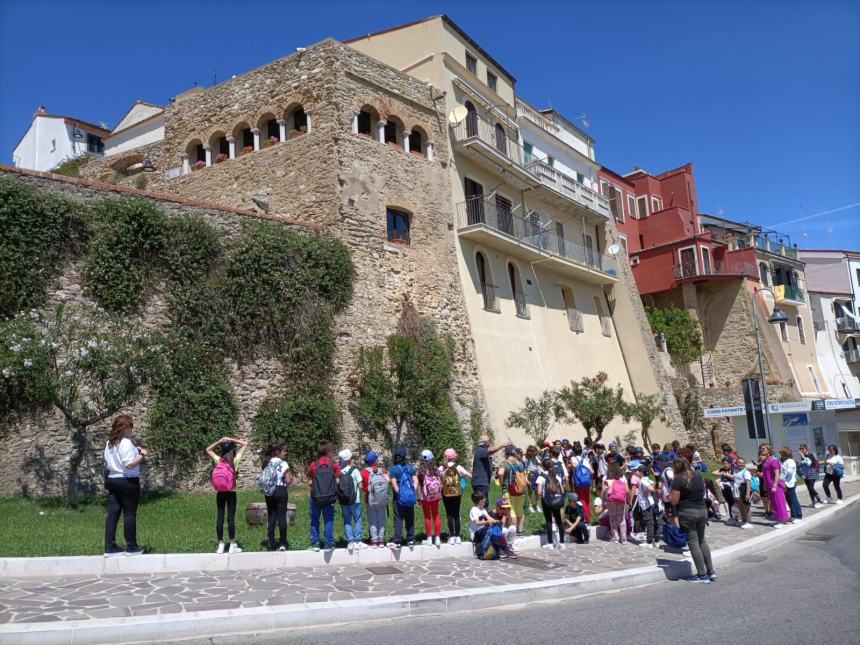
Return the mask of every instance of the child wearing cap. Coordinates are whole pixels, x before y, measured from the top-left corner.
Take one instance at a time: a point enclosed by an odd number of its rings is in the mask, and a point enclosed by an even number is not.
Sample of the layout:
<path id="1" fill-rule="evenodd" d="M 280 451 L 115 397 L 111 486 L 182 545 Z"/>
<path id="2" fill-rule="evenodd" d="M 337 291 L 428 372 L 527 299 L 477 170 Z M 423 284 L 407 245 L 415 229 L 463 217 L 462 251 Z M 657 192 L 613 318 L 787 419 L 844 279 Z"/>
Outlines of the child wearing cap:
<path id="1" fill-rule="evenodd" d="M 511 514 L 512 507 L 507 498 L 507 495 L 504 494 L 496 500 L 495 518 L 502 527 L 502 535 L 503 535 L 500 552 L 500 558 L 506 558 L 515 559 L 519 556 L 515 549 L 514 544 L 517 534 L 515 519 Z"/>
<path id="2" fill-rule="evenodd" d="M 516 447 L 508 445 L 505 451 L 505 460 L 496 472 L 497 480 L 502 488 L 507 493 L 510 504 L 510 516 L 513 521 L 518 535 L 522 536 L 525 522 L 524 509 L 525 495 L 528 491 L 529 485 L 522 490 L 517 487 L 517 474 L 522 474 L 521 481 L 525 476 L 525 467 L 519 458 Z"/>
<path id="3" fill-rule="evenodd" d="M 578 544 L 589 543 L 589 530 L 584 515 L 583 505 L 578 494 L 574 492 L 567 494 L 568 503 L 565 508 L 564 519 L 565 526 L 564 530 L 565 536 L 571 536 Z"/>
<path id="4" fill-rule="evenodd" d="M 461 544 L 461 529 L 460 510 L 462 495 L 466 479 L 471 479 L 472 474 L 463 467 L 457 463 L 457 452 L 451 448 L 447 448 L 444 453 L 444 466 L 438 467 L 438 472 L 442 485 L 442 499 L 446 513 L 449 538 L 447 544 Z"/>
<path id="5" fill-rule="evenodd" d="M 225 550 L 225 545 L 223 539 L 223 529 L 226 509 L 229 542 L 230 540 L 229 554 L 234 554 L 242 552 L 236 543 L 235 516 L 237 502 L 236 489 L 236 475 L 239 464 L 247 447 L 247 442 L 237 438 L 223 437 L 206 448 L 206 452 L 216 465 L 212 475 L 213 486 L 216 490 L 216 534 L 218 541 L 216 553 L 223 554 Z M 215 452 L 215 448 L 220 445 L 220 454 Z"/>
<path id="6" fill-rule="evenodd" d="M 370 529 L 371 547 L 376 548 L 383 548 L 385 544 L 386 515 L 389 498 L 388 489 L 389 491 L 390 480 L 388 475 L 378 462 L 379 458 L 377 452 L 371 451 L 365 455 L 366 468 L 361 471 L 361 489 L 365 494 L 365 499 L 368 522 Z"/>
<path id="7" fill-rule="evenodd" d="M 442 486 L 433 452 L 425 448 L 420 455 L 420 462 L 418 470 L 418 490 L 423 512 L 426 539 L 423 543 L 427 546 L 435 545 L 438 549 L 441 545 L 441 525 L 439 513 L 439 504 L 442 497 Z"/>
<path id="8" fill-rule="evenodd" d="M 342 516 L 348 551 L 365 548 L 362 538 L 362 505 L 360 495 L 356 494 L 354 504 L 345 504 L 341 501 Z M 361 471 L 353 465 L 353 455 L 351 450 L 343 449 L 338 454 L 342 477 L 348 476 L 352 478 L 355 493 L 361 490 L 362 480 Z"/>

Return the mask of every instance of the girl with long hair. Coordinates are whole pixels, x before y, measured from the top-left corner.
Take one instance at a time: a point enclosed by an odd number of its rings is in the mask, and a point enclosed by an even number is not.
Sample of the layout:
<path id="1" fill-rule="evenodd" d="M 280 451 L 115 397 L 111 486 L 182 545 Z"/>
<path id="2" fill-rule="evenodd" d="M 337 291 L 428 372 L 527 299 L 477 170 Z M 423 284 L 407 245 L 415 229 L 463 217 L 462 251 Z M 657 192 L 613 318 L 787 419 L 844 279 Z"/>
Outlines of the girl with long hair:
<path id="1" fill-rule="evenodd" d="M 627 541 L 627 530 L 625 514 L 626 506 L 630 496 L 630 490 L 626 479 L 622 476 L 619 464 L 613 461 L 607 464 L 606 478 L 603 483 L 603 495 L 608 513 L 611 535 L 611 542 L 618 543 L 623 543 Z"/>
<path id="2" fill-rule="evenodd" d="M 689 577 L 688 581 L 706 584 L 716 580 L 709 547 L 705 538 L 708 515 L 705 503 L 705 486 L 700 471 L 692 469 L 689 461 L 683 457 L 675 457 L 672 467 L 674 475 L 668 500 L 676 507 L 679 528 L 687 534 L 687 543 L 696 568 L 697 575 Z"/>
<path id="3" fill-rule="evenodd" d="M 236 488 L 237 470 L 247 447 L 247 442 L 237 438 L 223 437 L 206 448 L 206 453 L 215 463 L 211 478 L 212 484 L 216 491 L 216 535 L 218 542 L 216 553 L 223 554 L 225 550 L 223 535 L 225 512 L 228 526 L 229 554 L 236 554 L 242 551 L 236 542 L 235 516 L 237 501 Z M 215 448 L 220 446 L 220 454 L 215 452 Z"/>
<path id="4" fill-rule="evenodd" d="M 271 495 L 265 495 L 268 516 L 267 521 L 267 545 L 269 550 L 286 551 L 288 547 L 287 536 L 287 520 L 288 488 L 292 482 L 292 476 L 289 465 L 284 459 L 286 448 L 282 442 L 273 442 L 264 451 L 261 465 L 263 470 L 271 469 L 276 483 Z M 275 523 L 279 530 L 279 540 L 276 546 L 274 538 Z"/>
<path id="5" fill-rule="evenodd" d="M 419 485 L 418 489 L 423 513 L 426 539 L 424 545 L 441 547 L 441 522 L 439 512 L 439 505 L 442 498 L 442 485 L 434 455 L 430 450 L 426 449 L 420 453 L 420 462 L 417 474 Z"/>

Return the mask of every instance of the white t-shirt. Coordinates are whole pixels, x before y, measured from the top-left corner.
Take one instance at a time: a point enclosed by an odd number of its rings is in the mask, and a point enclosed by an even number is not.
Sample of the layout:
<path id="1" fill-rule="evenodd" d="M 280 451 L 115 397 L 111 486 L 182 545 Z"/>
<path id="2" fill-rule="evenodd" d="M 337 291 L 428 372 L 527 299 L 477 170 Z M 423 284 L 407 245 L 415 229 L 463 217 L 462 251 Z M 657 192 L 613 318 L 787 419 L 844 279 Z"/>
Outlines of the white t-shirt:
<path id="1" fill-rule="evenodd" d="M 284 479 L 285 474 L 290 470 L 288 463 L 284 460 L 277 457 L 273 457 L 270 461 L 270 463 L 274 461 L 277 465 L 277 486 L 285 486 Z"/>
<path id="2" fill-rule="evenodd" d="M 780 478 L 784 483 L 787 488 L 794 488 L 796 485 L 796 476 L 797 468 L 796 463 L 791 457 L 781 463 Z"/>
<path id="3" fill-rule="evenodd" d="M 106 442 L 104 453 L 104 458 L 109 472 L 108 477 L 112 478 L 117 477 L 140 477 L 140 472 L 139 465 L 134 468 L 130 469 L 124 467 L 139 455 L 139 451 L 133 444 L 130 439 L 123 437 L 116 446 L 112 447 Z"/>
<path id="4" fill-rule="evenodd" d="M 827 473 L 834 474 L 833 465 L 837 464 L 845 466 L 841 455 L 837 454 L 829 457 L 826 459 L 826 463 L 825 472 Z"/>
<path id="5" fill-rule="evenodd" d="M 641 510 L 646 510 L 655 504 L 653 498 L 654 485 L 653 481 L 648 477 L 642 477 L 639 482 L 637 497 L 637 502 Z"/>
<path id="6" fill-rule="evenodd" d="M 469 516 L 470 521 L 469 523 L 470 539 L 474 539 L 475 534 L 483 527 L 475 522 L 483 518 L 486 519 L 490 517 L 489 516 L 486 509 L 475 506 L 470 509 Z"/>
<path id="7" fill-rule="evenodd" d="M 736 498 L 741 498 L 741 493 L 740 489 L 743 483 L 747 482 L 747 494 L 751 493 L 751 486 L 750 482 L 752 477 L 749 471 L 745 468 L 734 473 L 732 488 L 733 493 Z"/>
<path id="8" fill-rule="evenodd" d="M 468 471 L 460 464 L 455 464 L 456 471 L 460 477 L 465 477 L 468 475 Z M 447 469 L 449 467 L 447 466 L 438 466 L 438 473 L 441 478 Z"/>
<path id="9" fill-rule="evenodd" d="M 663 501 L 668 501 L 671 488 L 671 483 L 674 477 L 674 472 L 671 466 L 667 466 L 661 474 L 661 492 Z"/>

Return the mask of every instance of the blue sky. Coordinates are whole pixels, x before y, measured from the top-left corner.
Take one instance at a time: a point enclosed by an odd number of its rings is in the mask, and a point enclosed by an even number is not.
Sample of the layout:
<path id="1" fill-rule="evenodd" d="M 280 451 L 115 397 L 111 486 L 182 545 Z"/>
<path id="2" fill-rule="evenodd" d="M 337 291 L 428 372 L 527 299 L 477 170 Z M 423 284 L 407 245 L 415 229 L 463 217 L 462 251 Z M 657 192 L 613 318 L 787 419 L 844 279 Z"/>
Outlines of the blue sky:
<path id="1" fill-rule="evenodd" d="M 194 84 L 211 85 L 215 69 L 220 79 L 246 71 L 329 36 L 343 39 L 445 12 L 517 78 L 519 95 L 538 106 L 551 105 L 570 117 L 587 113 L 600 162 L 622 174 L 637 165 L 655 173 L 692 161 L 695 167 L 700 205 L 703 211 L 778 228 L 803 248 L 860 248 L 860 3 L 848 0 L 782 0 L 686 2 L 538 1 L 454 2 L 330 2 L 151 0 L 145 4 L 116 1 L 1 0 L 0 9 L 0 160 L 11 164 L 11 152 L 40 103 L 51 112 L 114 125 L 136 98 L 161 104 Z"/>

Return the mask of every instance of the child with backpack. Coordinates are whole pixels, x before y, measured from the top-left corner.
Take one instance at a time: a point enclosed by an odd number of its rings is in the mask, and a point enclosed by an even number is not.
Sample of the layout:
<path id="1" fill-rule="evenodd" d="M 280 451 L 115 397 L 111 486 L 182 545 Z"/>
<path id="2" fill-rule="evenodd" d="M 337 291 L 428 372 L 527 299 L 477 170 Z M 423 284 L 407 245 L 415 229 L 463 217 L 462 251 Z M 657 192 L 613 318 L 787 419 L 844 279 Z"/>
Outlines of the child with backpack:
<path id="1" fill-rule="evenodd" d="M 441 545 L 441 523 L 439 513 L 439 506 L 442 496 L 442 486 L 433 452 L 425 448 L 420 455 L 420 462 L 417 474 L 419 495 L 423 513 L 426 538 L 423 545 L 430 546 L 435 545 L 438 549 Z"/>
<path id="2" fill-rule="evenodd" d="M 325 441 L 318 443 L 317 452 L 317 459 L 308 466 L 307 473 L 310 491 L 309 502 L 311 519 L 310 526 L 310 537 L 311 545 L 308 550 L 320 552 L 319 520 L 322 514 L 324 529 L 324 546 L 326 553 L 334 551 L 334 503 L 338 499 L 339 483 L 341 471 L 338 465 L 332 461 L 329 455 L 332 446 L 330 442 Z"/>
<path id="3" fill-rule="evenodd" d="M 469 513 L 469 525 L 470 539 L 473 543 L 476 557 L 480 559 L 498 559 L 498 548 L 487 542 L 491 542 L 487 533 L 499 522 L 492 518 L 486 509 L 486 498 L 482 491 L 474 491 L 471 497 L 473 505 Z"/>
<path id="4" fill-rule="evenodd" d="M 517 448 L 512 445 L 508 445 L 505 450 L 505 460 L 498 469 L 496 475 L 498 481 L 503 490 L 507 492 L 507 497 L 510 504 L 510 517 L 514 524 L 518 536 L 522 537 L 525 523 L 524 509 L 525 497 L 530 488 L 525 467 L 518 455 Z"/>
<path id="5" fill-rule="evenodd" d="M 341 475 L 338 485 L 338 500 L 341 505 L 342 516 L 348 551 L 352 552 L 357 549 L 366 547 L 362 541 L 362 506 L 359 494 L 362 482 L 361 470 L 353 465 L 353 455 L 351 450 L 344 449 L 338 453 Z"/>
<path id="6" fill-rule="evenodd" d="M 457 463 L 457 453 L 454 449 L 450 448 L 444 451 L 444 466 L 439 467 L 438 472 L 442 486 L 442 499 L 446 514 L 449 538 L 447 544 L 461 544 L 461 531 L 460 510 L 462 495 L 466 479 L 471 479 L 471 473 Z"/>
<path id="7" fill-rule="evenodd" d="M 594 472 L 592 464 L 585 454 L 579 442 L 574 442 L 573 447 L 573 456 L 571 464 L 573 469 L 572 480 L 573 491 L 577 494 L 579 502 L 581 505 L 586 526 L 591 524 L 591 517 L 590 498 L 591 486 L 594 479 Z"/>
<path id="8" fill-rule="evenodd" d="M 531 445 L 526 448 L 524 464 L 527 471 L 530 486 L 528 494 L 529 508 L 529 513 L 536 513 L 539 499 L 536 490 L 536 482 L 540 469 L 540 463 L 538 455 L 538 450 L 536 446 Z"/>
<path id="9" fill-rule="evenodd" d="M 394 464 L 389 471 L 390 482 L 394 493 L 394 498 L 392 503 L 394 520 L 394 535 L 393 540 L 388 546 L 395 549 L 400 549 L 403 545 L 403 525 L 406 524 L 406 545 L 410 548 L 414 546 L 414 509 L 417 499 L 418 482 L 415 468 L 406 461 L 406 449 L 402 447 L 394 448 L 393 454 Z"/>
<path id="10" fill-rule="evenodd" d="M 361 471 L 361 488 L 365 493 L 365 500 L 372 548 L 383 548 L 385 544 L 385 533 L 387 508 L 389 497 L 388 493 L 390 482 L 389 476 L 378 463 L 379 459 L 377 452 L 371 451 L 365 455 L 366 468 Z"/>
<path id="11" fill-rule="evenodd" d="M 798 466 L 798 473 L 803 479 L 809 495 L 813 508 L 819 508 L 823 505 L 822 501 L 815 488 L 815 484 L 818 478 L 819 472 L 819 463 L 814 454 L 810 452 L 806 443 L 799 446 L 800 459 Z"/>
<path id="12" fill-rule="evenodd" d="M 225 508 L 228 528 L 228 535 L 230 543 L 228 554 L 236 554 L 242 551 L 236 543 L 235 534 L 235 515 L 237 502 L 236 491 L 236 476 L 237 470 L 248 444 L 240 439 L 223 437 L 206 448 L 206 452 L 216 464 L 211 473 L 211 482 L 216 494 L 216 534 L 218 541 L 217 554 L 224 554 L 225 546 L 223 538 L 223 529 L 225 517 Z M 214 449 L 220 445 L 220 454 L 216 453 Z"/>
<path id="13" fill-rule="evenodd" d="M 561 516 L 561 511 L 564 504 L 564 489 L 563 476 L 556 475 L 552 460 L 546 458 L 542 464 L 542 470 L 536 481 L 538 493 L 541 498 L 541 504 L 545 520 L 546 542 L 541 548 L 548 550 L 565 548 L 560 539 L 563 535 L 563 526 Z"/>
<path id="14" fill-rule="evenodd" d="M 614 461 L 607 464 L 607 474 L 603 486 L 603 495 L 608 513 L 609 523 L 611 534 L 611 543 L 623 543 L 627 541 L 627 530 L 625 514 L 625 510 L 629 495 L 629 488 L 618 463 Z"/>
<path id="15" fill-rule="evenodd" d="M 288 488 L 292 482 L 292 477 L 288 463 L 283 459 L 286 451 L 283 443 L 277 442 L 269 445 L 264 454 L 262 461 L 262 471 L 258 479 L 258 487 L 265 497 L 267 512 L 267 548 L 271 551 L 286 551 L 288 547 L 287 538 L 287 518 Z M 274 529 L 276 522 L 279 529 L 279 541 L 276 546 L 274 539 Z"/>

